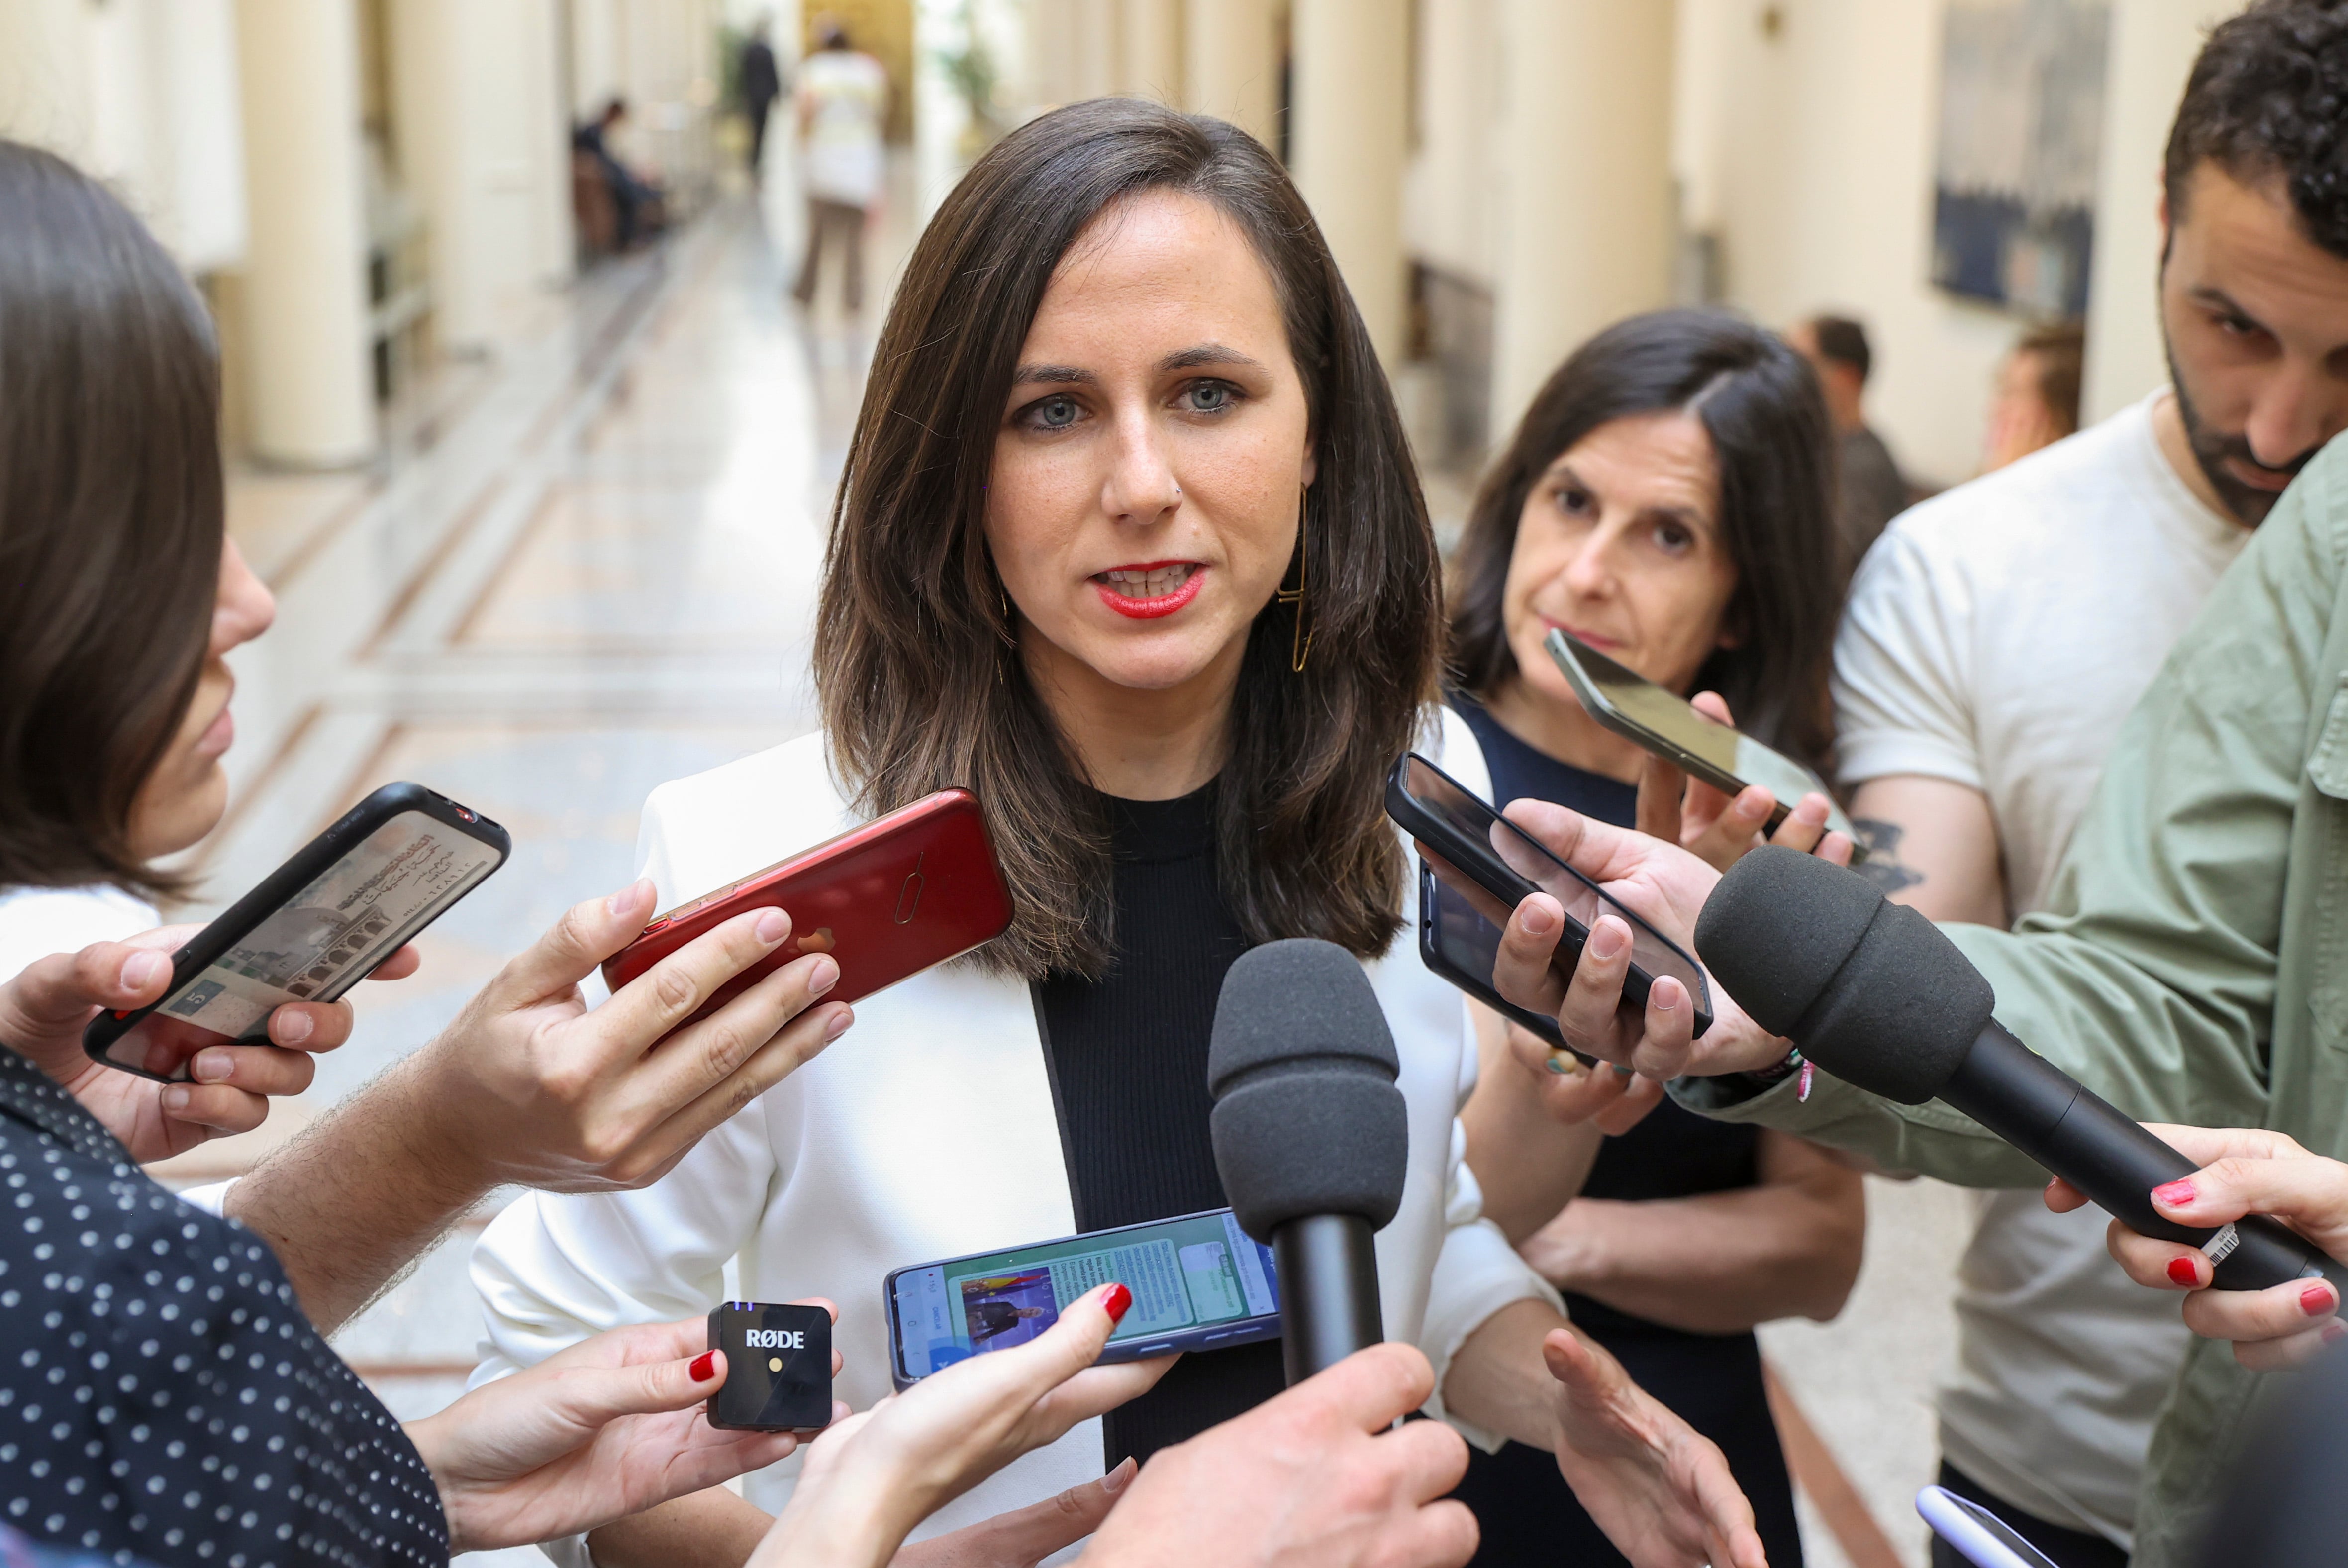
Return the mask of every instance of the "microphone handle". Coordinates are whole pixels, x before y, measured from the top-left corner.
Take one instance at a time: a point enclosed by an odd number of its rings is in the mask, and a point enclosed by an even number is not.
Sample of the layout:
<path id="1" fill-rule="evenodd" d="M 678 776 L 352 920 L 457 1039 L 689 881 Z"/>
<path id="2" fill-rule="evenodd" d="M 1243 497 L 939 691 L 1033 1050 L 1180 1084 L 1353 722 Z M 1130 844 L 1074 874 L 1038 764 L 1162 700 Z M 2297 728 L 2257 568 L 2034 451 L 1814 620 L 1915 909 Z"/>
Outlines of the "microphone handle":
<path id="1" fill-rule="evenodd" d="M 2183 1226 L 2161 1216 L 2149 1202 L 2152 1188 L 2194 1173 L 2196 1163 L 2056 1068 L 1992 1020 L 1938 1096 L 2080 1190 L 2097 1204 L 2140 1233 L 2202 1249 L 2212 1257 L 2214 1285 L 2227 1289 L 2259 1289 L 2301 1278 L 2328 1277 L 2348 1299 L 2348 1270 L 2272 1219 L 2250 1215 L 2219 1231 Z M 2210 1243 L 2229 1231 L 2232 1239 Z"/>
<path id="2" fill-rule="evenodd" d="M 1354 1215 L 1325 1214 L 1298 1217 L 1274 1228 L 1272 1239 L 1282 1324 L 1285 1378 L 1291 1387 L 1384 1337 L 1373 1229 L 1365 1219 Z"/>

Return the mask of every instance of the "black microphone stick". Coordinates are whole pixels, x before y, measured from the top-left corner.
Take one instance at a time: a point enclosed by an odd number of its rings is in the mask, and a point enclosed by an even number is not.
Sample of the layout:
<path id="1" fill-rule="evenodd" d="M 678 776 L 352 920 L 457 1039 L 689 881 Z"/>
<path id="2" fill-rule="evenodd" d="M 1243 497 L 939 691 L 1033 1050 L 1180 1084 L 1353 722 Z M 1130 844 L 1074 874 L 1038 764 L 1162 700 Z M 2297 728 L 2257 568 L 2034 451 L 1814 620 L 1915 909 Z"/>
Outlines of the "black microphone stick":
<path id="1" fill-rule="evenodd" d="M 1375 992 L 1356 958 L 1327 941 L 1294 939 L 1263 944 L 1241 956 L 1224 978 L 1214 1019 L 1209 1067 L 1212 1145 L 1223 1187 L 1243 1231 L 1273 1250 L 1282 1326 L 1285 1377 L 1291 1386 L 1384 1337 L 1373 1236 L 1398 1210 L 1407 1171 L 1407 1108 L 1395 1082 L 1399 1060 Z"/>
<path id="2" fill-rule="evenodd" d="M 2200 1248 L 2211 1260 L 2214 1284 L 2226 1289 L 2258 1289 L 2300 1278 L 2327 1277 L 2348 1297 L 2348 1270 L 2270 1217 L 2252 1215 L 2215 1230 L 2183 1226 L 2160 1215 L 2149 1201 L 2152 1188 L 2194 1173 L 2197 1164 L 2035 1053 L 1995 1022 L 1993 987 L 1933 923 L 1913 909 L 1891 903 L 1864 877 L 1791 849 L 1768 845 L 1746 854 L 1720 882 L 1697 919 L 1697 953 L 1718 983 L 1763 1028 L 1792 1039 L 1817 1066 L 1864 1089 L 1906 1105 L 1938 1099 L 1967 1115 L 2142 1234 Z"/>

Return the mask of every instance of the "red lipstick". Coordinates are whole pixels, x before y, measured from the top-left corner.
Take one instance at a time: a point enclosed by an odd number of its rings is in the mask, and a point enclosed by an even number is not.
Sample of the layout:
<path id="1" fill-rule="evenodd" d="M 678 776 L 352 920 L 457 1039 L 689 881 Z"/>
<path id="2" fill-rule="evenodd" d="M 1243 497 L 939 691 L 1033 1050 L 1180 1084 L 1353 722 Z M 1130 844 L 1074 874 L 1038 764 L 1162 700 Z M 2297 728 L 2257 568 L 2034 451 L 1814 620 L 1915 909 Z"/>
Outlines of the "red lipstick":
<path id="1" fill-rule="evenodd" d="M 1169 561 L 1122 565 L 1094 574 L 1092 581 L 1104 603 L 1117 614 L 1133 619 L 1153 619 L 1169 615 L 1187 606 L 1200 592 L 1206 567 L 1196 562 Z M 1168 575 L 1183 567 L 1188 569 L 1179 583 L 1153 594 L 1145 590 L 1159 584 L 1136 582 L 1137 577 L 1164 573 Z"/>

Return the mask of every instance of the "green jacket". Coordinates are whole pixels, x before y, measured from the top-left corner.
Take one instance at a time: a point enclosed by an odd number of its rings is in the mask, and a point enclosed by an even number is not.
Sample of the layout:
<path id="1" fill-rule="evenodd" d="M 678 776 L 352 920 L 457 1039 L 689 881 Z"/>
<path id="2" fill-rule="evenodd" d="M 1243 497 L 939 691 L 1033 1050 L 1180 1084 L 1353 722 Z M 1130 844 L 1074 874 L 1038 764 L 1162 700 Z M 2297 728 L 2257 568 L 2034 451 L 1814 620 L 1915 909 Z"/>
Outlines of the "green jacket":
<path id="1" fill-rule="evenodd" d="M 2125 727 L 2043 911 L 2007 932 L 1960 924 L 1948 933 L 1994 985 L 2000 1022 L 2125 1111 L 2148 1121 L 2276 1128 L 2317 1151 L 2348 1159 L 2348 437 L 2312 461 L 2219 584 Z M 1797 1102 L 1794 1079 L 1743 1099 L 1732 1080 L 1683 1079 L 1673 1091 L 1685 1105 L 1724 1119 L 1757 1122 L 1869 1155 L 1882 1165 L 1978 1188 L 2039 1185 L 2045 1173 L 1967 1119 L 1938 1104 L 1903 1108 L 1820 1075 L 1807 1105 Z M 2196 1340 L 2156 1431 L 2138 1511 L 2135 1563 L 2153 1568 L 2187 1562 L 2263 1379 L 2239 1367 L 2228 1344 Z"/>

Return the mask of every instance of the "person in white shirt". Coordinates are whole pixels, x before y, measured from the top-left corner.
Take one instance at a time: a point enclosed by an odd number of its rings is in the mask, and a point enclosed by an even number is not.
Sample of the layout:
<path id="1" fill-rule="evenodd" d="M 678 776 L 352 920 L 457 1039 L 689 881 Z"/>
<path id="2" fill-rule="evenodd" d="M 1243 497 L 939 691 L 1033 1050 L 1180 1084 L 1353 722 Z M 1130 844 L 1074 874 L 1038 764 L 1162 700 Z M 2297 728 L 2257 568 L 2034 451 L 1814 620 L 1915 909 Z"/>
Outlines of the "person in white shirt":
<path id="1" fill-rule="evenodd" d="M 870 56 L 852 49 L 846 30 L 835 24 L 825 27 L 819 47 L 801 64 L 796 93 L 802 143 L 800 175 L 808 203 L 808 247 L 792 295 L 803 305 L 813 304 L 820 254 L 835 239 L 842 251 L 844 307 L 852 314 L 861 309 L 864 292 L 862 236 L 870 212 L 880 198 L 885 172 L 885 127 L 891 92 L 885 67 Z"/>
<path id="2" fill-rule="evenodd" d="M 705 1310 L 718 1299 L 837 1298 L 845 1398 L 862 1406 L 891 1387 L 882 1275 L 902 1265 L 1220 1207 L 1204 1068 L 1218 989 L 1240 953 L 1268 939 L 1319 936 L 1360 958 L 1393 1029 L 1409 1126 L 1402 1207 L 1376 1241 L 1385 1336 L 1419 1346 L 1436 1371 L 1426 1407 L 1489 1447 L 1507 1437 L 1548 1449 L 1612 1540 L 1645 1568 L 1760 1563 L 1752 1513 L 1716 1448 L 1624 1379 L 1481 1213 L 1457 1119 L 1477 1063 L 1466 1001 L 1418 960 L 1406 845 L 1382 810 L 1386 774 L 1415 746 L 1476 789 L 1488 784 L 1472 737 L 1436 707 L 1442 631 L 1438 557 L 1400 422 L 1373 346 L 1308 208 L 1273 157 L 1234 127 L 1137 100 L 1104 98 L 1045 114 L 995 144 L 951 193 L 918 242 L 881 335 L 836 509 L 814 645 L 824 731 L 655 791 L 645 810 L 640 854 L 665 901 L 694 898 L 828 834 L 955 784 L 978 797 L 1015 912 L 1011 928 L 979 952 L 860 1001 L 854 1035 L 749 1107 L 640 1194 L 521 1198 L 486 1231 L 472 1261 L 489 1333 L 478 1381 L 527 1367 L 599 1329 Z M 1278 1394 L 1279 1347 L 1254 1344 L 1189 1354 L 1148 1394 L 1019 1460 L 925 1522 L 927 1532 L 1045 1498 L 1182 1441 Z M 795 1485 L 780 1468 L 595 1532 L 592 1560 L 605 1568 L 746 1562 Z M 576 1564 L 587 1542 L 549 1544 Z"/>
<path id="3" fill-rule="evenodd" d="M 2304 4 L 2268 4 L 2217 28 L 2192 73 L 2168 149 L 2159 311 L 2175 383 L 2093 428 L 1908 511 L 1880 539 L 1858 575 L 1836 656 L 1840 777 L 1886 892 L 1937 918 L 2003 926 L 2046 903 L 2049 887 L 2124 719 L 2289 480 L 2348 418 L 2348 201 L 2327 182 L 2311 201 L 2309 178 L 2329 181 L 2337 116 L 2314 86 L 2348 65 L 2348 27 Z M 2136 1288 L 2110 1264 L 2098 1212 L 2050 1213 L 2034 1191 L 1981 1194 L 1977 1228 L 1959 1271 L 1957 1362 L 1938 1399 L 1944 1484 L 1986 1501 L 2065 1566 L 2126 1562 L 2147 1445 L 2188 1341 L 2171 1302 Z"/>

